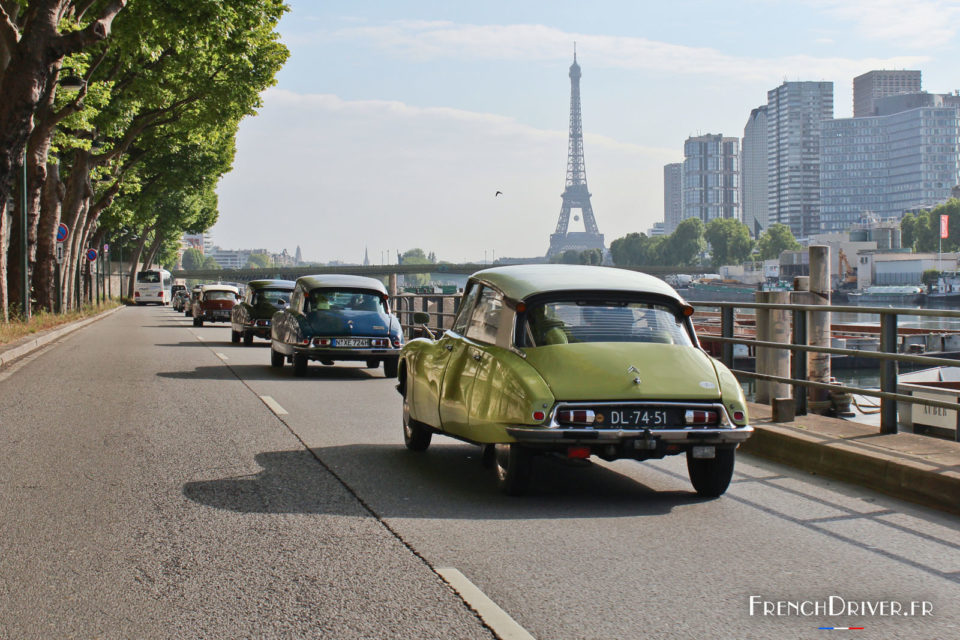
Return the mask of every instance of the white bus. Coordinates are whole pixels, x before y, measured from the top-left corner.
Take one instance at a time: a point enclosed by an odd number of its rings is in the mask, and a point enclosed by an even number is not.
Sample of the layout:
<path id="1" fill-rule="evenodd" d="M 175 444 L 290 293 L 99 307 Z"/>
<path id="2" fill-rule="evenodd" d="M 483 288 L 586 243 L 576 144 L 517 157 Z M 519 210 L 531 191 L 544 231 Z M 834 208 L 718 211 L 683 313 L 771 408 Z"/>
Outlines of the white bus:
<path id="1" fill-rule="evenodd" d="M 137 273 L 134 295 L 134 303 L 138 305 L 152 303 L 167 305 L 171 303 L 171 273 L 161 268 L 160 270 L 144 270 Z"/>

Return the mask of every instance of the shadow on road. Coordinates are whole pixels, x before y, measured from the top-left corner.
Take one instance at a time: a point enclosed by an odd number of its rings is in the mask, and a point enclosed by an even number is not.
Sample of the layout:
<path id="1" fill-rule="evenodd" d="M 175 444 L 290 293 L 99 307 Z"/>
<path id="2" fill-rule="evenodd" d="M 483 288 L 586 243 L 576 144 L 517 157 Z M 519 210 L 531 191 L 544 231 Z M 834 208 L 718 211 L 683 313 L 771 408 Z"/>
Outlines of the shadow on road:
<path id="1" fill-rule="evenodd" d="M 304 378 L 294 377 L 292 367 L 277 368 L 271 367 L 266 357 L 263 364 L 235 364 L 228 362 L 228 367 L 221 365 L 197 367 L 191 371 L 158 372 L 157 377 L 176 379 L 212 379 L 219 380 L 236 376 L 244 380 L 274 380 L 309 381 L 314 380 L 361 381 L 382 378 L 378 369 L 362 369 L 357 367 L 315 366 L 309 367 Z M 199 346 L 211 346 L 218 343 L 200 343 Z M 194 343 L 185 342 L 184 347 Z"/>
<path id="2" fill-rule="evenodd" d="M 533 483 L 527 495 L 518 498 L 505 496 L 496 489 L 494 472 L 481 466 L 478 447 L 463 445 L 436 445 L 424 454 L 411 453 L 399 445 L 359 444 L 315 449 L 311 452 L 300 450 L 259 453 L 254 460 L 263 468 L 259 474 L 186 483 L 182 493 L 195 502 L 217 508 L 240 512 L 266 513 L 304 513 L 356 515 L 357 502 L 342 498 L 349 495 L 341 490 L 331 491 L 332 478 L 316 459 L 331 469 L 381 518 L 528 519 L 627 517 L 664 514 L 675 507 L 704 501 L 691 490 L 656 491 L 626 476 L 599 465 L 577 466 L 555 458 L 539 457 L 535 460 Z"/>

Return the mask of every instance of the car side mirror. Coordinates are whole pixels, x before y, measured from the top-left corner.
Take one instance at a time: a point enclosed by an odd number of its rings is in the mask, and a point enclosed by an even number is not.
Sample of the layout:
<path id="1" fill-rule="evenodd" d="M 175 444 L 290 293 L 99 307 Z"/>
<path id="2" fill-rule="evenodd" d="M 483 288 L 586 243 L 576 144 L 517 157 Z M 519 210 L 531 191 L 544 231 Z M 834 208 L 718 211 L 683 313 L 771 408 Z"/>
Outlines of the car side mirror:
<path id="1" fill-rule="evenodd" d="M 415 312 L 413 315 L 413 320 L 415 324 L 426 325 L 430 322 L 430 315 L 425 312 Z"/>

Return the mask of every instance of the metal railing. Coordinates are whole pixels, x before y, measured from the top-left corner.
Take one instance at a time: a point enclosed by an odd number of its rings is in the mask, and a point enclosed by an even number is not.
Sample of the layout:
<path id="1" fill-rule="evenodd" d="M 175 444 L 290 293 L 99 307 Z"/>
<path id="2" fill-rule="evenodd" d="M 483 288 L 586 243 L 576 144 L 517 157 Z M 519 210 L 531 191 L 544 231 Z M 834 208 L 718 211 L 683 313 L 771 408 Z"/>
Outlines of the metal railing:
<path id="1" fill-rule="evenodd" d="M 960 404 L 897 393 L 898 363 L 903 362 L 931 366 L 960 366 L 960 361 L 953 359 L 898 353 L 897 317 L 902 315 L 960 319 L 960 311 L 950 310 L 796 304 L 784 304 L 743 302 L 689 301 L 695 307 L 712 307 L 721 309 L 720 335 L 701 334 L 702 337 L 722 344 L 721 361 L 738 376 L 792 385 L 796 412 L 802 415 L 808 411 L 808 388 L 818 388 L 880 398 L 881 433 L 897 433 L 897 402 L 917 404 L 955 411 L 957 416 L 957 439 L 960 440 Z M 879 351 L 873 351 L 809 345 L 807 333 L 808 313 L 827 313 L 879 314 L 880 319 L 879 334 L 880 338 Z M 872 358 L 880 360 L 880 391 L 807 380 L 807 359 L 794 356 L 798 352 L 810 352 L 834 355 Z M 792 315 L 791 344 L 734 337 L 735 311 L 739 308 L 789 311 Z M 791 351 L 791 374 L 789 378 L 734 368 L 733 348 L 734 344 Z"/>
<path id="2" fill-rule="evenodd" d="M 413 321 L 413 314 L 420 312 L 427 313 L 430 317 L 429 328 L 435 331 L 441 332 L 451 328 L 460 304 L 461 294 L 399 294 L 391 299 L 392 307 L 400 322 L 407 339 L 419 337 L 418 326 Z"/>

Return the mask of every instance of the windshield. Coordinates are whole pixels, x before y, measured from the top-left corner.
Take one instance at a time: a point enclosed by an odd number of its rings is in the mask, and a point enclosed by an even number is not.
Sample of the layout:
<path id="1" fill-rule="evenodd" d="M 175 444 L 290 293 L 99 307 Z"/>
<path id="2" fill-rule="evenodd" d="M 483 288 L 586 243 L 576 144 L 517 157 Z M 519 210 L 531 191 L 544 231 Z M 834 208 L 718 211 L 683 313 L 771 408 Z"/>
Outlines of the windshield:
<path id="1" fill-rule="evenodd" d="M 283 303 L 289 304 L 291 293 L 292 292 L 288 290 L 272 289 L 262 289 L 254 293 L 252 301 L 254 305 L 265 303 L 277 306 Z"/>
<path id="2" fill-rule="evenodd" d="M 692 342 L 682 322 L 670 307 L 655 304 L 623 301 L 590 301 L 562 300 L 531 307 L 527 313 L 521 337 L 521 347 L 534 347 L 572 343 L 605 342 L 658 343 L 692 346 Z"/>
<path id="3" fill-rule="evenodd" d="M 365 311 L 386 314 L 386 308 L 384 302 L 379 293 L 355 290 L 314 289 L 309 295 L 304 312 L 319 310 L 344 311 Z"/>

